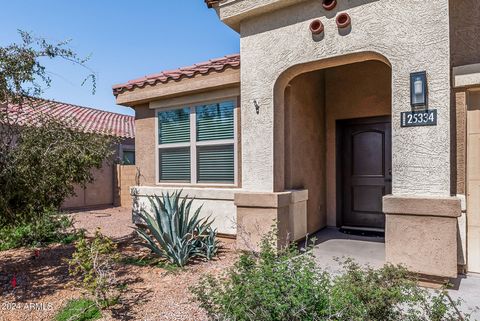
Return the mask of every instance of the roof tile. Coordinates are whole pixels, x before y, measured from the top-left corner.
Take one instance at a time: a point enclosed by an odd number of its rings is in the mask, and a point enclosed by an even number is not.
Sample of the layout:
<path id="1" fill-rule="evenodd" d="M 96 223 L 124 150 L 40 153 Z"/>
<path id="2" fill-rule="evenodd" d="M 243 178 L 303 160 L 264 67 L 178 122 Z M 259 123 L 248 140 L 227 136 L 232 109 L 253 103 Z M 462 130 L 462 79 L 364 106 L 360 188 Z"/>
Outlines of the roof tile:
<path id="1" fill-rule="evenodd" d="M 136 88 L 142 88 L 148 85 L 155 85 L 158 83 L 166 83 L 171 80 L 177 80 L 184 77 L 191 78 L 199 74 L 205 75 L 212 71 L 222 71 L 228 68 L 240 68 L 240 54 L 233 54 L 218 58 L 212 59 L 208 61 L 195 64 L 191 66 L 182 67 L 174 70 L 169 70 L 128 81 L 127 83 L 115 85 L 112 87 L 114 96 L 128 90 Z"/>
<path id="2" fill-rule="evenodd" d="M 75 122 L 75 128 L 87 133 L 105 134 L 125 138 L 135 138 L 135 122 L 133 116 L 124 115 L 66 103 L 36 98 L 32 98 L 29 103 L 25 103 L 23 106 L 13 105 L 9 105 L 7 111 L 10 119 L 16 119 L 15 123 L 23 126 L 28 125 L 34 125 L 38 123 L 43 114 L 60 120 L 71 119 Z M 5 104 L 1 108 L 5 110 Z"/>

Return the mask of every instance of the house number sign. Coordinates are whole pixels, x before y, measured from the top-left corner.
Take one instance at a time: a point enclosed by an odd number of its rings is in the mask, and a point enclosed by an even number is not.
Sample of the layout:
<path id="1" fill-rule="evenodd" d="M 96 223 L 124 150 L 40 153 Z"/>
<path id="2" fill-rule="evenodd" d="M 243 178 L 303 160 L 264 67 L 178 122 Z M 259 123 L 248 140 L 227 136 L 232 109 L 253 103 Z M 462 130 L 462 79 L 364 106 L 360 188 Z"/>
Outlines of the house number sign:
<path id="1" fill-rule="evenodd" d="M 427 126 L 437 126 L 437 112 L 436 108 L 431 110 L 422 111 L 402 112 L 401 115 L 401 127 Z"/>

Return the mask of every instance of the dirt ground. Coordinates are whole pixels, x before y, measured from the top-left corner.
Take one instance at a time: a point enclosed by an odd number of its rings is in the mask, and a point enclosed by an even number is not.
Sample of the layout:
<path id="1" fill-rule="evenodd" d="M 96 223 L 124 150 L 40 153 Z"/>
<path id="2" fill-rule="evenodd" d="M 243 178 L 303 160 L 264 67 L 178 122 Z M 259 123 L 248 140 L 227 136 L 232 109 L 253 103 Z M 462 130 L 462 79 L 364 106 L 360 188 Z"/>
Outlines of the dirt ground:
<path id="1" fill-rule="evenodd" d="M 51 320 L 56 313 L 69 299 L 82 297 L 82 291 L 72 285 L 65 259 L 70 257 L 73 251 L 73 245 L 51 245 L 35 253 L 35 249 L 19 249 L 0 252 L 0 321 L 33 320 Z M 189 287 L 195 284 L 205 273 L 220 274 L 233 264 L 237 257 L 232 240 L 222 240 L 223 248 L 217 259 L 209 262 L 199 262 L 180 270 L 170 271 L 157 267 L 148 266 L 144 267 L 120 263 L 117 275 L 120 282 L 127 285 L 121 301 L 111 312 L 104 312 L 103 320 L 206 320 L 206 315 L 192 298 Z M 77 228 L 85 228 L 91 233 L 99 226 L 104 234 L 121 241 L 119 251 L 123 257 L 142 257 L 148 255 L 148 251 L 134 243 L 130 235 L 132 231 L 128 211 L 120 209 L 103 209 L 105 210 L 74 213 Z"/>

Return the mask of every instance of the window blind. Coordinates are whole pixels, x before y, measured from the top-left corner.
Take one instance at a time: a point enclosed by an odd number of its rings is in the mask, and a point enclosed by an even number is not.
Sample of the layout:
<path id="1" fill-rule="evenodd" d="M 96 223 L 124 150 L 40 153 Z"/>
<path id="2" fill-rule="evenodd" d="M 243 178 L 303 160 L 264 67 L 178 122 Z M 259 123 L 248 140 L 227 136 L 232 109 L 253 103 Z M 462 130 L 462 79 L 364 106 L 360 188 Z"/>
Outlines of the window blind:
<path id="1" fill-rule="evenodd" d="M 181 143 L 190 141 L 190 108 L 183 108 L 181 109 L 172 110 L 170 111 L 160 112 L 158 117 L 159 121 L 159 132 L 159 144 Z"/>
<path id="2" fill-rule="evenodd" d="M 230 139 L 234 139 L 234 104 L 232 100 L 220 103 L 212 104 L 201 106 L 197 106 L 196 111 L 196 115 L 197 119 L 196 123 L 197 129 L 197 141 L 219 140 Z"/>
<path id="3" fill-rule="evenodd" d="M 189 182 L 191 179 L 191 171 L 190 148 L 188 147 L 186 148 L 174 148 L 160 149 L 159 154 L 159 177 L 161 181 L 185 181 Z"/>
<path id="4" fill-rule="evenodd" d="M 227 183 L 234 183 L 234 145 L 222 145 L 218 146 L 202 146 L 197 148 L 197 179 L 199 183 L 210 183 L 214 182 Z"/>

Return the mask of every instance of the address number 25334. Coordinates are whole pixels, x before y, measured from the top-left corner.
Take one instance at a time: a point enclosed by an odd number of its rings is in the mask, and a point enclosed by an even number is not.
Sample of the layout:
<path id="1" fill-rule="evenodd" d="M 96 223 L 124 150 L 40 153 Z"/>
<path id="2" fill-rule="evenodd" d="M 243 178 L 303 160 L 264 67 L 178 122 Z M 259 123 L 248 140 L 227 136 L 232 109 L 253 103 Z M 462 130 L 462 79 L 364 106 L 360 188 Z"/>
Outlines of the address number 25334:
<path id="1" fill-rule="evenodd" d="M 401 115 L 401 127 L 426 126 L 437 126 L 437 112 L 436 108 L 431 110 L 424 111 L 402 112 Z"/>

